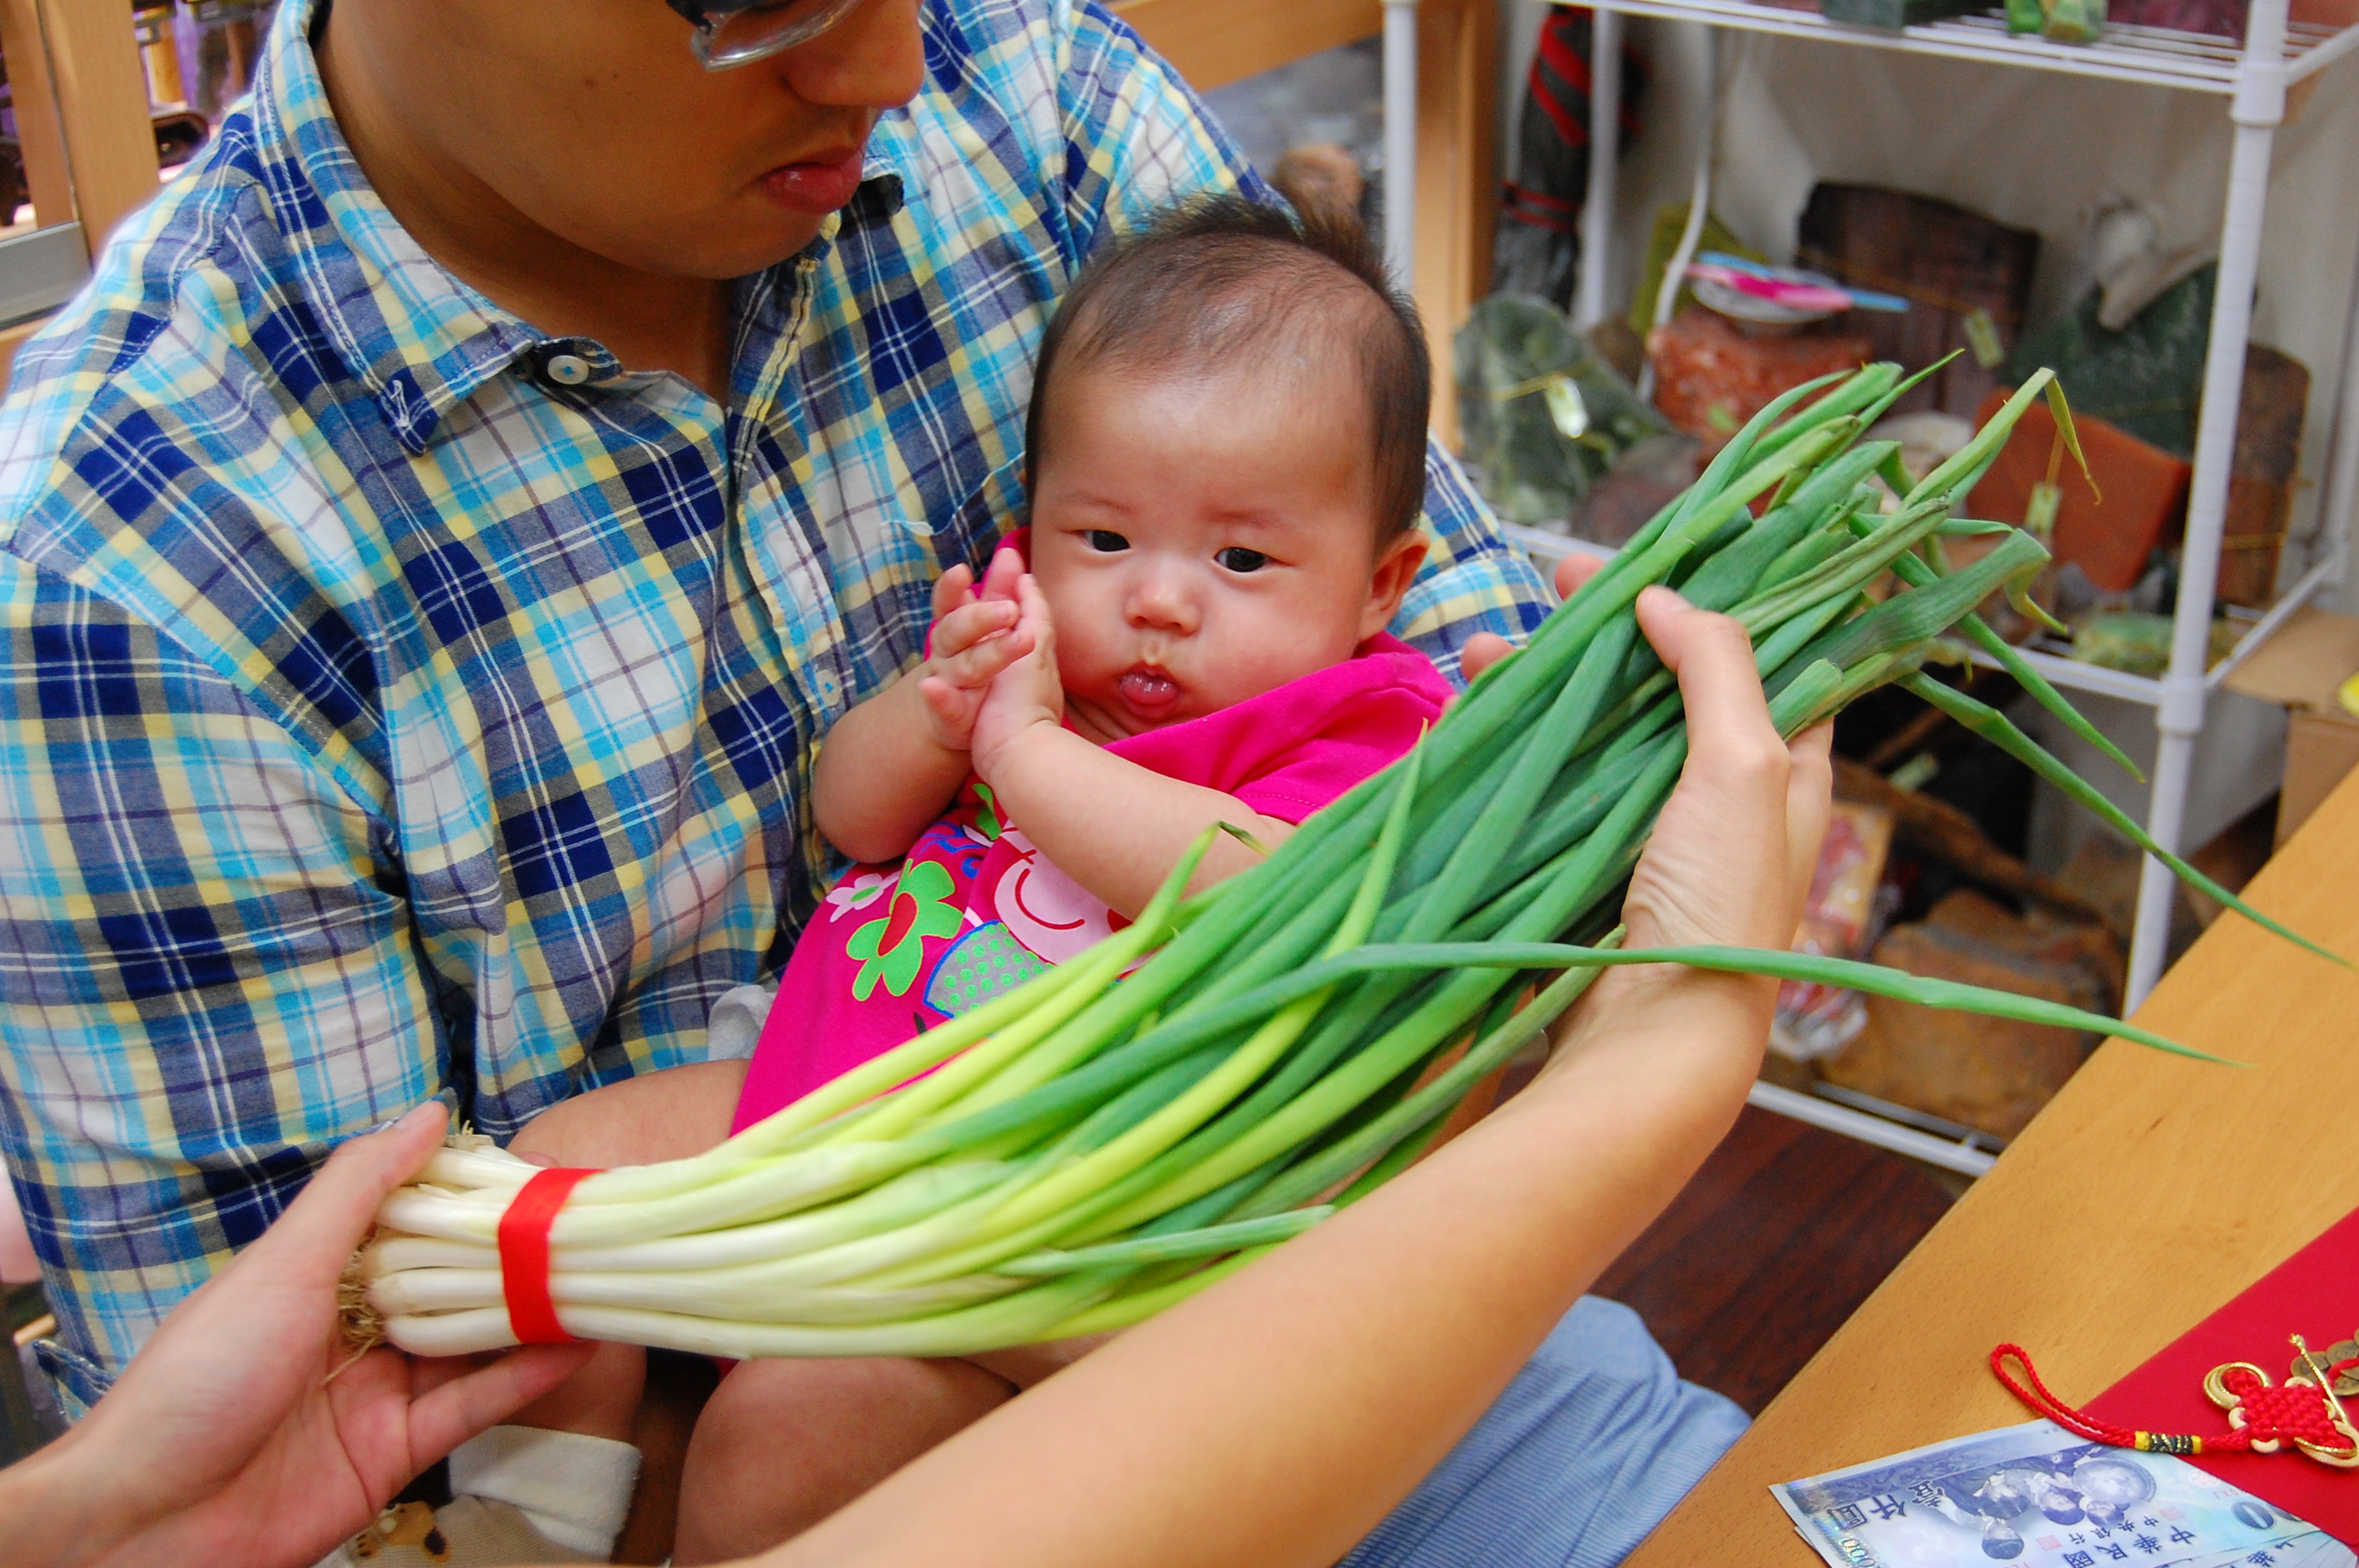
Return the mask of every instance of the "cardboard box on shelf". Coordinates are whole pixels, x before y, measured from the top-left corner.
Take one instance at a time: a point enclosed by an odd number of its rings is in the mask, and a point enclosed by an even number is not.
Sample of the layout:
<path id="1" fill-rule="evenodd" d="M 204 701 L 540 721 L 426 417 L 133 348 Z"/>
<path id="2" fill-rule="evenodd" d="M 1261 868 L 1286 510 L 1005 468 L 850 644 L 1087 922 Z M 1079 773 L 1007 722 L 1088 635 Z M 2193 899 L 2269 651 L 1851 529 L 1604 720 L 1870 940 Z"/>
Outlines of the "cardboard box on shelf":
<path id="1" fill-rule="evenodd" d="M 2359 723 L 2343 713 L 2321 714 L 2295 712 L 2288 725 L 2287 762 L 2274 842 L 2280 847 L 2359 762 Z"/>
<path id="2" fill-rule="evenodd" d="M 1870 998 L 1863 1032 L 1820 1067 L 1832 1083 L 2006 1138 L 2017 1135 L 2077 1069 L 2095 1040 L 2076 1031 L 1962 1014 L 1882 998 Z M 2064 925 L 2041 914 L 2018 916 L 1976 891 L 1960 890 L 1944 897 L 1922 922 L 1897 926 L 1877 944 L 1874 961 L 1923 977 L 1976 984 L 2103 1013 L 2119 998 L 2121 947 L 2100 927 Z"/>
<path id="3" fill-rule="evenodd" d="M 2359 617 L 2335 615 L 2306 608 L 2292 617 L 2270 642 L 2224 679 L 2224 687 L 2238 694 L 2285 706 L 2289 717 L 2286 762 L 2276 829 L 2276 843 L 2281 847 L 2337 784 L 2359 763 L 2359 721 L 2343 708 L 2336 694 L 2343 683 L 2359 670 Z"/>
<path id="4" fill-rule="evenodd" d="M 2184 517 L 2191 465 L 2100 418 L 2082 415 L 2074 422 L 2091 469 L 2085 477 L 2060 444 L 2054 417 L 2044 402 L 2027 407 L 1995 461 L 1971 494 L 1965 509 L 1973 516 L 2011 523 L 2025 522 L 2034 487 L 2052 473 L 2062 496 L 2054 521 L 2052 548 L 2059 561 L 2078 564 L 2095 588 L 2110 592 L 2125 592 L 2137 583 L 2155 547 Z M 1989 394 L 1976 415 L 1977 427 L 1987 424 L 2008 396 L 2004 387 Z"/>

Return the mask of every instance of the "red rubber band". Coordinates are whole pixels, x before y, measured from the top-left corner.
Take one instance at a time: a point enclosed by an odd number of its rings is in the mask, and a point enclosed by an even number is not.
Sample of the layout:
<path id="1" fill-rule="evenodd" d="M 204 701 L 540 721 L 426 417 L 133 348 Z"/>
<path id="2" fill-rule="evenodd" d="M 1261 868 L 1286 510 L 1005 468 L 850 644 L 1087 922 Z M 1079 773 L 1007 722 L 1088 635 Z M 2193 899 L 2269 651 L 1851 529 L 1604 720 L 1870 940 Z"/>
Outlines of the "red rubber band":
<path id="1" fill-rule="evenodd" d="M 573 1343 L 574 1339 L 560 1323 L 550 1293 L 550 1229 L 576 1184 L 598 1172 L 582 1169 L 547 1169 L 526 1182 L 501 1217 L 497 1233 L 504 1292 L 513 1331 L 521 1345 Z"/>

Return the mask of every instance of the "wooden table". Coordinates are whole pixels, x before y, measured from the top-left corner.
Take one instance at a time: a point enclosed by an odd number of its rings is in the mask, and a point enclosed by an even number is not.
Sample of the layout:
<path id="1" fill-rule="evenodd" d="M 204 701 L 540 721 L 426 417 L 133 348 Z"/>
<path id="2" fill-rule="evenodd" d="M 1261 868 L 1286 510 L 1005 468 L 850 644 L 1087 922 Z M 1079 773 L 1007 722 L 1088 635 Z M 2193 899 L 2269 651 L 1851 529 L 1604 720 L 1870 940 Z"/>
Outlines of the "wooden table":
<path id="1" fill-rule="evenodd" d="M 2031 1349 L 2049 1385 L 2070 1402 L 2093 1398 L 2359 1204 L 2359 977 L 2228 914 L 2208 931 L 2136 1015 L 2139 1024 L 2251 1067 L 2215 1067 L 2110 1041 L 1763 1414 L 1756 1425 L 1631 1559 L 1631 1568 L 1816 1564 L 1767 1487 L 2032 1418 L 1985 1369 L 1993 1344 L 2013 1340 Z M 2333 794 L 2246 890 L 2249 902 L 2336 952 L 2359 959 L 2359 774 Z"/>

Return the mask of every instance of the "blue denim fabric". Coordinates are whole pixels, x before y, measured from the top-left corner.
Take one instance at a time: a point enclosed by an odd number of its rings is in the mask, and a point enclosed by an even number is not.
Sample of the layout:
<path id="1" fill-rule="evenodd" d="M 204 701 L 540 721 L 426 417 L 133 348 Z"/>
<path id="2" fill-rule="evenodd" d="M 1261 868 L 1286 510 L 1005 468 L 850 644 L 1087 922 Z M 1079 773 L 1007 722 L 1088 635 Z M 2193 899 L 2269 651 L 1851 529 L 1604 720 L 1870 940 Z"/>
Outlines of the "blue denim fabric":
<path id="1" fill-rule="evenodd" d="M 1681 1380 L 1636 1314 L 1617 1303 L 1584 1296 L 1558 1325 L 1500 1398 L 1426 1480 L 1343 1562 L 1342 1568 L 1612 1568 L 1638 1544 L 1747 1427 L 1746 1415 L 1723 1397 Z"/>

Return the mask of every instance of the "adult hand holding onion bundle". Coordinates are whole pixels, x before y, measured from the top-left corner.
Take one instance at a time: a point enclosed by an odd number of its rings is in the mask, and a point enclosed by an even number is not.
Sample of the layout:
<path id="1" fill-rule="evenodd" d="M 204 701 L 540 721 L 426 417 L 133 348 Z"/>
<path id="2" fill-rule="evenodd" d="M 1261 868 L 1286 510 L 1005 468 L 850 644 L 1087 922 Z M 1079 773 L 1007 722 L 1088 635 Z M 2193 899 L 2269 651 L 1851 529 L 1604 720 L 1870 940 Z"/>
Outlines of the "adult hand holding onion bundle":
<path id="1" fill-rule="evenodd" d="M 2083 800 L 2095 795 L 2005 719 L 1919 673 L 1953 626 L 2003 661 L 2033 696 L 2090 739 L 2095 732 L 1972 611 L 2038 568 L 2046 552 L 2024 534 L 1949 516 L 2050 376 L 2036 376 L 1965 449 L 1913 486 L 1897 471 L 1896 446 L 1860 437 L 1906 385 L 1892 365 L 1783 396 L 1730 442 L 1708 471 L 1559 610 L 1523 652 L 1487 670 L 1413 754 L 1309 821 L 1261 867 L 1188 899 L 1188 860 L 1136 923 L 1078 959 L 907 1044 L 694 1159 L 557 1179 L 483 1143 L 449 1149 L 386 1204 L 363 1267 L 385 1336 L 416 1353 L 450 1354 L 566 1334 L 735 1357 L 966 1354 L 1135 1324 L 1363 1197 L 1411 1162 L 1473 1085 L 1558 1020 L 1605 968 L 1660 964 L 1826 983 L 2180 1047 L 2153 1034 L 2054 1004 L 1775 949 L 1794 923 L 1782 899 L 1730 878 L 1721 897 L 1742 910 L 1689 908 L 1712 875 L 1642 875 L 1619 897 L 1687 761 L 1690 716 L 1657 645 L 1677 605 L 1646 589 L 1664 587 L 1729 621 L 1692 623 L 1702 654 L 1742 629 L 1779 733 L 1798 736 L 1876 686 L 1908 684 Z M 2005 534 L 1973 567 L 1943 570 L 1941 534 Z M 1671 834 L 1680 855 L 1717 857 L 1711 821 Z M 2172 859 L 2180 876 L 2299 942 Z M 1864 591 L 1888 570 L 1907 587 L 1878 605 Z M 1876 511 L 1879 473 L 1904 497 L 1896 511 Z M 1732 982 L 1736 1005 L 1754 1005 L 1763 988 Z M 1704 945 L 1734 930 L 1756 946 Z"/>
<path id="2" fill-rule="evenodd" d="M 363 1235 L 381 1197 L 417 1172 L 440 1140 L 448 1112 L 429 1104 L 386 1130 L 344 1143 L 265 1236 L 176 1310 L 103 1400 L 64 1437 L 0 1474 L 0 1565 L 175 1562 L 298 1567 L 313 1563 L 384 1506 L 421 1469 L 552 1388 L 582 1366 L 587 1348 L 538 1348 L 486 1361 L 416 1361 L 383 1349 L 355 1359 L 334 1335 L 339 1261 Z"/>

